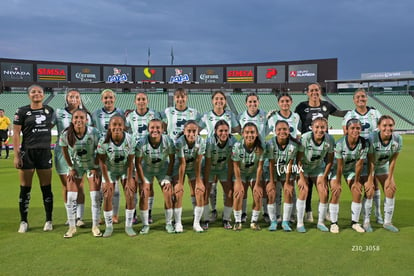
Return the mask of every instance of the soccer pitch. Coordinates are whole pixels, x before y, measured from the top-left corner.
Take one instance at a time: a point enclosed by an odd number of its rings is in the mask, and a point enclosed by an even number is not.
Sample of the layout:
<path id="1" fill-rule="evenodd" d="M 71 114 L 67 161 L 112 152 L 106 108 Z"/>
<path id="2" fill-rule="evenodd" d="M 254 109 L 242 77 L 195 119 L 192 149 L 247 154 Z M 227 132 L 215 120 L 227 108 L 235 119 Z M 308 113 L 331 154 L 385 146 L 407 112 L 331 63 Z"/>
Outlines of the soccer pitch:
<path id="1" fill-rule="evenodd" d="M 283 231 L 269 232 L 265 223 L 261 222 L 262 231 L 250 231 L 248 222 L 243 225 L 243 230 L 239 232 L 223 229 L 221 225 L 222 195 L 220 186 L 217 203 L 220 218 L 204 233 L 195 233 L 192 229 L 192 214 L 188 185 L 185 189 L 183 213 L 184 234 L 167 234 L 164 228 L 163 198 L 159 187 L 155 187 L 155 200 L 153 212 L 154 222 L 148 235 L 139 235 L 133 238 L 127 236 L 124 232 L 124 197 L 122 193 L 120 216 L 122 223 L 114 225 L 114 235 L 110 238 L 94 238 L 90 230 L 91 221 L 89 192 L 86 192 L 85 220 L 87 224 L 86 228 L 78 228 L 77 234 L 72 239 L 64 239 L 66 215 L 61 194 L 61 185 L 55 172 L 53 176 L 54 207 L 54 231 L 43 233 L 44 215 L 40 189 L 36 178 L 34 178 L 29 215 L 29 232 L 22 234 L 17 233 L 19 222 L 18 200 L 19 186 L 17 170 L 13 168 L 12 159 L 0 159 L 0 275 L 38 275 L 42 274 L 65 275 L 127 275 L 131 274 L 148 275 L 258 275 L 266 274 L 279 275 L 411 275 L 414 270 L 414 225 L 413 221 L 414 203 L 414 187 L 411 174 L 414 158 L 414 136 L 403 135 L 404 145 L 397 162 L 395 180 L 397 184 L 396 205 L 393 222 L 400 230 L 399 234 L 388 232 L 373 221 L 374 233 L 357 233 L 350 228 L 350 191 L 344 183 L 340 204 L 339 224 L 340 234 L 325 233 L 318 231 L 315 223 L 305 223 L 308 232 L 304 234 Z M 314 217 L 317 212 L 317 193 L 314 192 L 313 203 Z M 249 194 L 249 216 L 252 201 Z M 140 230 L 141 224 L 134 226 L 135 230 Z"/>

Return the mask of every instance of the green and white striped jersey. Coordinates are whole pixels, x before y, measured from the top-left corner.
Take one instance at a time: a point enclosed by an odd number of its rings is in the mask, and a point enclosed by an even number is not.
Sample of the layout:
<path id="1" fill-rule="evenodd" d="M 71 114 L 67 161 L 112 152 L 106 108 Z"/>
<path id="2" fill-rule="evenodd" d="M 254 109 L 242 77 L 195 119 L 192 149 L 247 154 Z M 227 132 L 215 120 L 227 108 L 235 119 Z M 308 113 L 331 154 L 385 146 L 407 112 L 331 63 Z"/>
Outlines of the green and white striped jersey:
<path id="1" fill-rule="evenodd" d="M 178 135 L 183 131 L 185 123 L 189 120 L 195 120 L 198 124 L 200 120 L 200 115 L 196 109 L 187 107 L 185 110 L 181 111 L 178 110 L 174 107 L 167 107 L 165 111 L 161 114 L 164 122 L 167 123 L 167 133 L 172 140 L 175 141 Z"/>
<path id="2" fill-rule="evenodd" d="M 268 133 L 268 123 L 266 118 L 266 114 L 267 113 L 262 110 L 258 110 L 257 114 L 253 116 L 250 116 L 247 111 L 242 112 L 238 117 L 238 120 L 240 124 L 241 128 L 243 128 L 246 123 L 250 122 L 254 123 L 257 127 L 261 138 L 263 142 L 264 141 Z"/>
<path id="3" fill-rule="evenodd" d="M 100 138 L 97 149 L 97 154 L 107 155 L 106 164 L 111 174 L 118 175 L 122 175 L 126 173 L 127 169 L 127 161 L 129 155 L 135 155 L 135 145 L 136 147 L 135 139 L 128 133 L 124 132 L 124 137 L 123 141 L 119 144 L 114 143 L 111 138 L 108 143 L 104 143 L 105 138 Z"/>
<path id="4" fill-rule="evenodd" d="M 265 149 L 263 146 L 263 150 L 259 150 L 259 149 L 255 147 L 250 151 L 245 147 L 243 139 L 239 140 L 233 147 L 232 152 L 232 160 L 236 162 L 240 162 L 240 172 L 243 174 L 251 174 L 256 172 L 260 161 L 264 161 L 265 157 Z"/>
<path id="5" fill-rule="evenodd" d="M 88 125 L 85 135 L 83 137 L 79 137 L 75 135 L 75 143 L 72 148 L 69 144 L 67 135 L 69 134 L 65 130 L 61 135 L 59 142 L 60 147 L 68 147 L 68 151 L 74 168 L 81 168 L 87 170 L 92 169 L 96 167 L 95 163 L 96 151 L 98 144 L 100 135 L 97 129 Z"/>
<path id="6" fill-rule="evenodd" d="M 108 130 L 109 122 L 112 116 L 116 115 L 114 114 L 120 114 L 118 115 L 124 116 L 124 111 L 118 108 L 116 108 L 111 112 L 109 113 L 103 108 L 97 110 L 92 113 L 92 119 L 93 125 L 97 128 L 101 135 L 101 137 L 105 137 L 107 130 Z"/>
<path id="7" fill-rule="evenodd" d="M 168 165 L 170 155 L 175 153 L 174 143 L 172 141 L 167 135 L 163 134 L 160 143 L 155 149 L 151 144 L 147 135 L 139 140 L 136 146 L 135 151 L 136 157 L 142 157 L 142 165 L 144 173 L 158 174 L 159 173 L 166 173 Z"/>
<path id="8" fill-rule="evenodd" d="M 146 113 L 143 115 L 139 115 L 135 110 L 129 113 L 126 117 L 126 127 L 129 128 L 129 133 L 133 135 L 137 141 L 141 138 L 146 136 L 147 133 L 148 135 L 148 125 L 151 120 L 156 118 L 161 119 L 161 114 L 158 112 L 152 109 L 148 109 Z"/>
<path id="9" fill-rule="evenodd" d="M 200 155 L 204 155 L 206 150 L 206 140 L 200 136 L 197 136 L 197 138 L 195 144 L 190 148 L 187 143 L 184 135 L 182 135 L 176 140 L 175 144 L 176 156 L 175 154 L 176 159 L 178 158 L 182 158 L 184 157 L 186 161 L 186 172 L 194 171 L 196 158 Z M 175 161 L 177 165 L 179 164 L 179 160 Z"/>
<path id="10" fill-rule="evenodd" d="M 361 123 L 361 136 L 367 139 L 372 132 L 377 129 L 377 124 L 378 120 L 381 116 L 381 113 L 377 110 L 373 108 L 368 107 L 368 111 L 364 114 L 361 114 L 355 110 L 348 111 L 344 117 L 342 122 L 342 126 L 346 126 L 347 121 L 354 118 L 358 119 Z"/>
<path id="11" fill-rule="evenodd" d="M 316 143 L 313 137 L 313 132 L 307 132 L 302 135 L 301 140 L 301 145 L 298 152 L 303 152 L 302 162 L 304 169 L 311 170 L 319 168 L 320 166 L 324 166 L 324 160 L 325 156 L 329 153 L 334 153 L 334 146 L 335 142 L 333 137 L 327 133 L 325 135 L 323 141 L 319 144 Z"/>
<path id="12" fill-rule="evenodd" d="M 215 135 L 212 135 L 207 138 L 206 143 L 206 149 L 205 158 L 211 158 L 211 171 L 220 171 L 228 169 L 228 162 L 231 158 L 232 152 L 233 147 L 237 141 L 235 137 L 231 135 L 223 146 L 220 145 Z"/>
<path id="13" fill-rule="evenodd" d="M 363 160 L 367 158 L 367 154 L 369 149 L 369 142 L 362 137 L 359 139 L 357 144 L 355 148 L 351 149 L 347 141 L 347 136 L 343 136 L 336 142 L 334 151 L 335 153 L 335 159 L 343 159 L 343 174 L 355 170 L 355 165 L 357 161 L 363 159 Z M 336 168 L 336 162 L 334 167 Z M 336 174 L 336 170 L 334 171 Z"/>
<path id="14" fill-rule="evenodd" d="M 215 124 L 220 120 L 224 120 L 229 124 L 230 130 L 240 125 L 237 119 L 235 114 L 231 111 L 226 109 L 222 115 L 218 115 L 212 110 L 207 112 L 202 115 L 200 122 L 200 128 L 208 130 L 207 131 L 207 135 L 209 136 L 214 134 L 214 132 Z"/>
<path id="15" fill-rule="evenodd" d="M 369 137 L 370 144 L 370 148 L 369 153 L 373 153 L 375 168 L 380 167 L 388 164 L 389 161 L 395 153 L 399 153 L 401 151 L 403 143 L 401 135 L 394 133 L 393 132 L 391 140 L 388 144 L 384 144 L 380 137 L 380 131 L 374 131 Z"/>
<path id="16" fill-rule="evenodd" d="M 300 130 L 300 117 L 297 113 L 293 112 L 292 111 L 289 117 L 285 117 L 279 113 L 281 112 L 279 111 L 278 111 L 269 118 L 268 119 L 268 133 L 276 131 L 275 130 L 275 125 L 277 121 L 286 121 L 289 125 L 290 135 L 291 133 L 292 137 L 297 138 L 300 133 L 299 128 Z"/>

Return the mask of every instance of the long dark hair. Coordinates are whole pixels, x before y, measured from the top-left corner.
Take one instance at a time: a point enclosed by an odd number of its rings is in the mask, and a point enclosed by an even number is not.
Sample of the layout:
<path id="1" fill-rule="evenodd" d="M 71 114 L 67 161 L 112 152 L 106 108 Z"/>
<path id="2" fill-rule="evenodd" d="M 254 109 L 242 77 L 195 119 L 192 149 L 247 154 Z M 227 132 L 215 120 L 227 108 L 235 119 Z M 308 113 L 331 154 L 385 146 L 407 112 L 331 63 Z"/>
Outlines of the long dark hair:
<path id="1" fill-rule="evenodd" d="M 214 136 L 217 142 L 219 140 L 217 135 L 216 133 L 218 129 L 218 127 L 223 126 L 221 125 L 226 125 L 229 129 L 229 131 L 230 133 L 230 126 L 227 121 L 226 121 L 222 119 L 218 121 L 217 121 L 214 127 Z M 231 136 L 231 134 L 229 133 L 229 139 Z"/>
<path id="2" fill-rule="evenodd" d="M 275 130 L 276 132 L 276 127 L 281 123 L 283 123 L 287 125 L 289 129 L 290 127 L 289 123 L 285 120 L 277 120 L 275 124 Z M 294 137 L 289 133 L 289 135 L 288 140 L 289 140 L 297 144 L 298 145 L 300 145 L 300 141 Z"/>
<path id="3" fill-rule="evenodd" d="M 70 124 L 69 125 L 64 131 L 68 132 L 67 133 L 67 137 L 69 146 L 72 147 L 75 145 L 76 141 L 76 134 L 74 129 L 74 125 L 71 120 Z M 76 112 L 80 112 L 84 113 L 85 117 L 88 118 L 88 114 L 86 110 L 82 109 L 76 109 L 72 114 L 72 115 L 76 113 Z M 86 127 L 87 129 L 87 126 Z"/>
<path id="4" fill-rule="evenodd" d="M 252 126 L 256 129 L 257 135 L 255 139 L 253 147 L 256 148 L 257 148 L 261 151 L 263 151 L 264 150 L 262 145 L 262 141 L 261 141 L 259 132 L 257 126 L 252 122 L 248 122 L 243 126 L 242 133 L 243 133 L 246 127 Z"/>
<path id="5" fill-rule="evenodd" d="M 121 118 L 124 124 L 124 129 L 125 127 L 125 118 L 122 116 L 118 114 L 113 115 L 110 119 L 108 124 L 108 128 L 105 138 L 104 143 L 109 143 L 111 140 L 112 133 L 109 127 L 109 126 L 114 119 L 117 118 Z M 124 130 L 125 132 L 125 129 Z"/>
<path id="6" fill-rule="evenodd" d="M 81 94 L 79 90 L 77 89 L 68 89 L 65 96 L 65 107 L 68 107 L 68 100 L 67 98 L 69 93 L 72 92 L 77 92 L 79 95 L 80 99 L 80 103 L 78 107 L 75 111 L 79 109 L 85 110 L 87 113 L 87 117 L 89 114 L 89 116 L 91 115 L 89 111 L 84 104 L 82 100 Z"/>

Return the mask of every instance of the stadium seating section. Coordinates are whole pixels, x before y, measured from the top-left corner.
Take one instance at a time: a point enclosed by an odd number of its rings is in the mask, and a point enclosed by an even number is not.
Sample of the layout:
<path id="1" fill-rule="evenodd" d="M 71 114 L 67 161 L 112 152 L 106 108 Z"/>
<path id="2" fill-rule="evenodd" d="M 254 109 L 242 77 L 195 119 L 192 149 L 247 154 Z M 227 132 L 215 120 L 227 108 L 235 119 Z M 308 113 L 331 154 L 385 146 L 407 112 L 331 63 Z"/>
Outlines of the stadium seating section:
<path id="1" fill-rule="evenodd" d="M 396 129 L 403 130 L 414 129 L 414 114 L 411 109 L 414 105 L 414 99 L 411 95 L 403 94 L 378 94 L 369 96 L 368 106 L 373 106 L 380 111 L 381 114 L 388 114 L 394 117 L 396 121 Z M 12 118 L 16 109 L 21 106 L 28 104 L 28 99 L 25 91 L 0 94 L 0 98 L 1 108 L 5 109 L 6 116 Z M 190 92 L 188 105 L 196 109 L 202 113 L 212 109 L 211 96 L 211 92 L 201 91 Z M 324 99 L 333 103 L 341 109 L 345 110 L 354 109 L 354 104 L 352 98 L 353 93 L 346 93 L 342 94 L 330 94 Z M 149 106 L 155 110 L 162 111 L 168 106 L 168 97 L 171 97 L 172 93 L 152 92 L 147 93 L 149 100 Z M 274 109 L 278 109 L 277 98 L 273 93 L 259 93 L 260 109 L 267 112 Z M 90 112 L 102 107 L 102 105 L 99 93 L 86 93 L 82 92 L 82 101 Z M 134 102 L 135 92 L 131 93 L 117 93 L 116 106 L 122 109 L 134 109 Z M 247 93 L 233 93 L 225 91 L 230 97 L 235 109 L 232 111 L 238 114 L 246 109 L 245 101 Z M 65 97 L 65 93 L 52 94 L 46 93 L 47 103 L 55 109 L 64 107 Z M 341 129 L 342 118 L 331 116 L 329 118 L 329 128 L 336 129 Z M 293 110 L 298 103 L 307 100 L 307 95 L 300 93 L 292 93 L 293 103 Z"/>

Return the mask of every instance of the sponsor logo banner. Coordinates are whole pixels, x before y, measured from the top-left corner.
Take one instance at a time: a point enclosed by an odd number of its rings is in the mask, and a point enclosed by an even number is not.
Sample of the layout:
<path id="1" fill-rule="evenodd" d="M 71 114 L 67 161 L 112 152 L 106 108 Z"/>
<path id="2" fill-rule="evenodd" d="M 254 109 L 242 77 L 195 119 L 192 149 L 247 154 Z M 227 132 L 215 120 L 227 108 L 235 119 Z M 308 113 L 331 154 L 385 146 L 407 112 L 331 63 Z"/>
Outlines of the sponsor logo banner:
<path id="1" fill-rule="evenodd" d="M 289 65 L 288 69 L 289 73 L 288 78 L 288 82 L 293 83 L 299 83 L 316 82 L 317 80 L 317 64 L 301 64 L 299 65 Z"/>
<path id="2" fill-rule="evenodd" d="M 131 67 L 113 66 L 112 67 L 106 66 L 108 67 L 104 67 L 104 81 L 109 82 L 123 82 L 132 81 L 132 71 Z"/>
<path id="3" fill-rule="evenodd" d="M 91 82 L 102 81 L 100 71 L 100 67 L 98 66 L 78 65 L 72 65 L 71 68 L 71 81 L 74 82 Z"/>
<path id="4" fill-rule="evenodd" d="M 267 66 L 257 66 L 257 83 L 285 83 L 285 65 L 269 65 Z"/>
<path id="5" fill-rule="evenodd" d="M 193 67 L 167 67 L 166 70 L 166 82 L 171 83 L 182 83 L 189 82 L 193 81 Z"/>
<path id="6" fill-rule="evenodd" d="M 224 68 L 222 67 L 196 67 L 196 81 L 200 82 L 201 83 L 223 83 L 224 81 L 224 74 L 223 76 Z"/>
<path id="7" fill-rule="evenodd" d="M 253 83 L 254 81 L 254 67 L 252 66 L 247 66 L 243 67 L 227 67 L 226 75 L 227 81 L 227 82 L 246 83 Z"/>
<path id="8" fill-rule="evenodd" d="M 37 64 L 37 81 L 67 81 L 67 66 L 65 65 L 42 64 L 41 64 Z"/>
<path id="9" fill-rule="evenodd" d="M 0 79 L 3 81 L 33 81 L 33 65 L 31 64 L 19 63 L 1 63 L 1 72 Z"/>
<path id="10" fill-rule="evenodd" d="M 135 81 L 149 82 L 160 81 L 158 82 L 164 81 L 163 68 L 161 67 L 157 67 L 148 66 L 144 67 L 135 67 Z"/>

